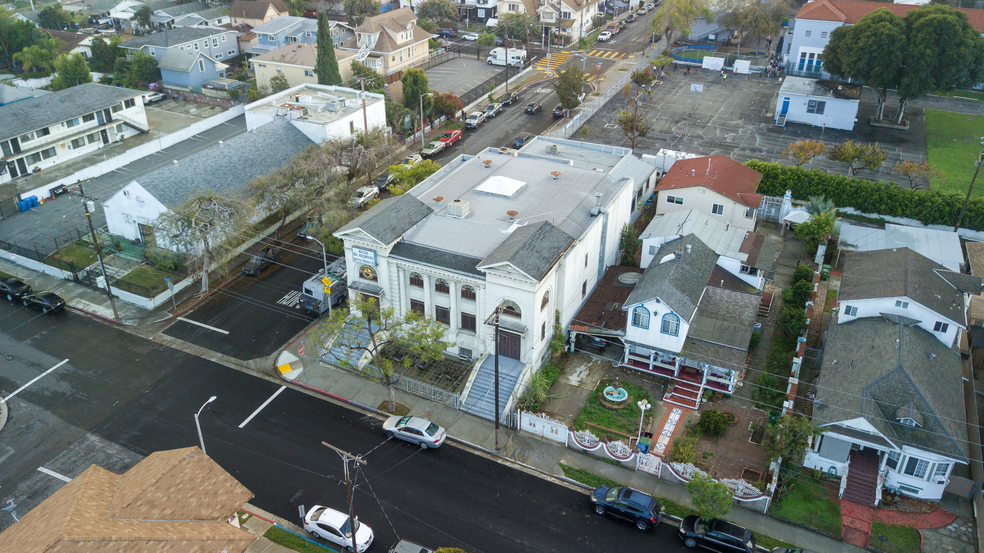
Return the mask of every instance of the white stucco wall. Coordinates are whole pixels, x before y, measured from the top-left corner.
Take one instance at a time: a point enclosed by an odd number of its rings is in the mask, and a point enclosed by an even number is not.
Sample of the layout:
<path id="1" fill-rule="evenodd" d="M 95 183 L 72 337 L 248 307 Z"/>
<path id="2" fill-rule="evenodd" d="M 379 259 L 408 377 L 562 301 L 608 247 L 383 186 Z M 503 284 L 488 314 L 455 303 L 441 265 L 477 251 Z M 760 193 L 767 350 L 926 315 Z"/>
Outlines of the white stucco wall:
<path id="1" fill-rule="evenodd" d="M 660 190 L 657 199 L 657 213 L 666 213 L 696 209 L 712 217 L 746 230 L 755 230 L 755 217 L 745 218 L 746 207 L 708 188 L 699 186 L 669 190 Z M 719 215 L 714 215 L 712 209 L 714 204 L 720 204 L 724 206 L 723 213 Z M 683 204 L 667 203 L 668 196 L 684 198 Z M 755 215 L 757 216 L 757 205 Z"/>
<path id="2" fill-rule="evenodd" d="M 958 328 L 964 328 L 963 324 L 942 316 L 934 311 L 906 297 L 895 297 L 891 298 L 878 298 L 863 300 L 838 301 L 838 324 L 842 324 L 858 318 L 880 317 L 882 313 L 901 315 L 920 321 L 919 326 L 948 346 L 953 344 L 957 334 Z M 934 331 L 935 322 L 942 322 L 948 325 L 946 332 L 940 332 Z M 896 301 L 908 302 L 908 308 L 896 307 Z M 857 313 L 853 315 L 847 315 L 847 307 L 857 308 Z"/>
<path id="3" fill-rule="evenodd" d="M 780 93 L 774 118 L 778 120 L 781 115 L 784 106 L 786 106 L 786 123 L 800 123 L 820 127 L 852 131 L 857 119 L 859 100 L 852 100 L 806 95 Z M 812 101 L 824 102 L 824 114 L 808 113 L 808 102 Z"/>
<path id="4" fill-rule="evenodd" d="M 650 346 L 668 352 L 677 353 L 681 351 L 689 330 L 689 321 L 684 316 L 677 314 L 680 319 L 679 333 L 675 336 L 669 335 L 661 332 L 662 318 L 673 311 L 668 306 L 657 299 L 651 299 L 639 305 L 625 306 L 627 319 L 625 338 L 629 341 Z M 634 326 L 632 322 L 633 312 L 636 307 L 642 307 L 649 311 L 650 316 L 648 329 Z"/>
<path id="5" fill-rule="evenodd" d="M 133 240 L 141 237 L 138 224 L 150 225 L 168 209 L 135 180 L 129 184 L 102 203 L 109 233 Z"/>

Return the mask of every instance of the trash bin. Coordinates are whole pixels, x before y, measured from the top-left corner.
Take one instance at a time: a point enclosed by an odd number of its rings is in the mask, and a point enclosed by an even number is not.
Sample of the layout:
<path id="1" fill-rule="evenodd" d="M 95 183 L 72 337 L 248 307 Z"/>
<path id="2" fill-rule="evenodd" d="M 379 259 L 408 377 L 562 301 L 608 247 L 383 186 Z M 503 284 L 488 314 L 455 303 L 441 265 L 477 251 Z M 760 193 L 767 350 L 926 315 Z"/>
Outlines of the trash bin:
<path id="1" fill-rule="evenodd" d="M 828 280 L 829 278 L 832 267 L 828 264 L 823 264 L 821 270 L 821 280 Z"/>

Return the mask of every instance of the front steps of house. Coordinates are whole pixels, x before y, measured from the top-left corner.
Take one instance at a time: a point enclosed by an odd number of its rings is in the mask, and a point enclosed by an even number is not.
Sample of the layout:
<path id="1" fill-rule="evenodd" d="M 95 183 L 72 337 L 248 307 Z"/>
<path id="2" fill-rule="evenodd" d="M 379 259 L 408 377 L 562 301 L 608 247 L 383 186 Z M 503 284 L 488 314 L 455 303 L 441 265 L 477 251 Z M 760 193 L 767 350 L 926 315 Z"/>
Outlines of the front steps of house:
<path id="1" fill-rule="evenodd" d="M 879 461 L 877 455 L 866 455 L 856 450 L 851 452 L 847 477 L 847 484 L 843 493 L 842 498 L 861 505 L 873 506 L 875 502 L 878 474 Z"/>
<path id="2" fill-rule="evenodd" d="M 697 410 L 700 404 L 700 398 L 703 391 L 703 387 L 701 383 L 683 379 L 675 380 L 675 385 L 672 391 L 666 393 L 664 397 L 664 402 L 694 410 Z"/>

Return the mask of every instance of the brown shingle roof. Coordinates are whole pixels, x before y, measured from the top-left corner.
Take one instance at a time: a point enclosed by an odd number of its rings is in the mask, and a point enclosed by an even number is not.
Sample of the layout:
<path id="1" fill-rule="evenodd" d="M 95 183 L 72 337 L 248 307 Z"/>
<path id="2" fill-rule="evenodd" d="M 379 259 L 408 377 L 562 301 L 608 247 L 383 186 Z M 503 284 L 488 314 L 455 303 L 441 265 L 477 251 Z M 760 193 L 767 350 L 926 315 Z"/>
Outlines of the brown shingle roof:
<path id="1" fill-rule="evenodd" d="M 372 48 L 372 52 L 392 52 L 408 45 L 428 40 L 432 35 L 416 25 L 417 17 L 410 8 L 401 8 L 375 16 L 367 18 L 355 29 L 356 33 L 380 34 L 378 40 Z M 401 42 L 397 42 L 390 33 L 404 32 L 409 25 L 413 33 L 411 39 Z M 357 37 L 346 42 L 344 46 L 358 49 Z"/>
<path id="2" fill-rule="evenodd" d="M 43 30 L 54 38 L 63 41 L 64 44 L 60 47 L 60 51 L 64 53 L 70 52 L 84 40 L 90 37 L 90 35 L 56 30 Z"/>
<path id="3" fill-rule="evenodd" d="M 178 553 L 245 552 L 256 537 L 225 522 L 252 497 L 251 493 L 196 447 L 153 453 L 121 477 L 94 464 L 23 517 L 20 522 L 0 533 L 0 550 L 22 553 L 103 552 L 117 553 L 170 552 Z"/>
<path id="4" fill-rule="evenodd" d="M 635 273 L 641 276 L 643 271 L 638 267 L 610 266 L 570 325 L 570 329 L 574 331 L 596 334 L 606 334 L 619 335 L 623 334 L 627 323 L 627 313 L 621 309 L 634 287 L 635 283 L 628 284 L 619 281 L 618 277 L 626 273 Z"/>
<path id="5" fill-rule="evenodd" d="M 288 9 L 282 0 L 274 0 L 270 1 L 258 0 L 236 0 L 230 10 L 230 15 L 234 17 L 250 19 L 257 19 L 261 20 L 266 16 L 268 8 L 272 5 L 282 16 L 288 13 Z"/>
<path id="6" fill-rule="evenodd" d="M 703 186 L 746 206 L 758 208 L 763 197 L 755 192 L 762 178 L 762 174 L 722 155 L 714 155 L 676 161 L 657 186 L 657 191 Z"/>
<path id="7" fill-rule="evenodd" d="M 281 63 L 306 67 L 314 67 L 316 62 L 317 54 L 317 47 L 315 44 L 303 43 L 291 44 L 255 57 L 256 60 L 274 63 Z M 348 58 L 356 55 L 356 52 L 336 49 L 336 60 L 340 62 Z"/>
<path id="8" fill-rule="evenodd" d="M 858 0 L 818 0 L 804 5 L 796 15 L 796 19 L 804 19 L 834 21 L 839 21 L 849 24 L 856 24 L 866 15 L 880 8 L 885 8 L 901 17 L 922 6 L 918 5 L 873 2 Z M 966 14 L 972 27 L 979 32 L 984 33 L 984 9 L 956 8 L 960 12 Z"/>
<path id="9" fill-rule="evenodd" d="M 971 273 L 975 276 L 984 277 L 984 243 L 980 242 L 966 242 L 965 245 L 966 251 Z"/>

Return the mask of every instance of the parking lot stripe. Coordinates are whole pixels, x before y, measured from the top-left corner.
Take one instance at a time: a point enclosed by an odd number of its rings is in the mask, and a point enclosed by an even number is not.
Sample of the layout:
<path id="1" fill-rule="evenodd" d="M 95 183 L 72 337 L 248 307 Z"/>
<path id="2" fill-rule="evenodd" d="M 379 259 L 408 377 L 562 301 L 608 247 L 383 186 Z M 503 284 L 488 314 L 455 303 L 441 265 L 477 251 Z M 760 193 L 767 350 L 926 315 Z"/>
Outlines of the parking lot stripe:
<path id="1" fill-rule="evenodd" d="M 63 481 L 66 482 L 71 482 L 72 479 L 43 467 L 38 467 L 38 471 Z"/>
<path id="2" fill-rule="evenodd" d="M 15 391 L 4 398 L 4 401 L 8 401 L 14 397 L 22 391 L 40 379 L 63 365 L 69 361 L 69 359 L 65 359 L 49 369 L 43 373 L 39 375 Z"/>
<path id="3" fill-rule="evenodd" d="M 182 317 L 177 317 L 177 319 L 185 322 L 205 328 L 225 335 L 229 335 L 229 332 L 212 326 Z"/>
<path id="4" fill-rule="evenodd" d="M 259 407 L 246 419 L 239 425 L 240 430 L 248 423 L 261 411 L 270 403 L 282 392 L 283 392 L 286 386 L 282 386 L 269 398 Z"/>

